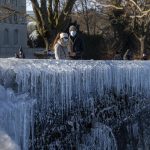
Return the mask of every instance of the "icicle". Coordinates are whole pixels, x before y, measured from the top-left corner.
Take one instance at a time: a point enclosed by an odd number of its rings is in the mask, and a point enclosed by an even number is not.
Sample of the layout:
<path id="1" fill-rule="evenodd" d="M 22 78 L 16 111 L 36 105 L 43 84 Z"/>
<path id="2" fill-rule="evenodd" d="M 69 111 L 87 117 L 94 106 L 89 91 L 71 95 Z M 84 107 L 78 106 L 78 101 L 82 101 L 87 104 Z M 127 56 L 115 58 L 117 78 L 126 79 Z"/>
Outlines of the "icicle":
<path id="1" fill-rule="evenodd" d="M 16 96 L 12 91 L 13 90 L 6 90 L 4 87 L 0 86 L 0 91 L 3 91 L 3 93 L 1 93 L 0 102 L 1 107 L 0 110 L 0 128 L 6 132 L 18 146 L 24 150 L 28 150 L 29 142 L 30 129 L 31 113 L 32 108 L 35 102 L 35 100 L 33 99 L 29 99 L 28 95 L 26 94 L 24 94 Z"/>
<path id="2" fill-rule="evenodd" d="M 7 87 L 13 88 L 14 92 L 18 92 L 20 94 L 25 93 L 29 93 L 30 98 L 36 98 L 37 100 L 36 107 L 35 105 L 34 110 L 30 107 L 28 108 L 28 100 L 24 100 L 23 104 L 21 99 L 18 99 L 18 102 L 15 101 L 7 106 L 5 103 L 4 107 L 8 112 L 7 117 L 8 121 L 10 117 L 15 117 L 16 121 L 21 120 L 19 126 L 22 126 L 22 128 L 16 129 L 16 122 L 14 121 L 12 126 L 13 132 L 8 125 L 8 130 L 14 137 L 18 144 L 21 142 L 23 143 L 22 148 L 26 150 L 28 143 L 27 138 L 29 134 L 28 117 L 34 115 L 34 112 L 36 112 L 41 122 L 47 123 L 47 119 L 51 122 L 53 122 L 53 118 L 46 118 L 47 114 L 57 116 L 61 115 L 62 119 L 66 113 L 68 115 L 71 111 L 83 109 L 89 112 L 95 110 L 95 106 L 97 100 L 100 104 L 102 100 L 104 104 L 109 105 L 114 102 L 115 97 L 123 97 L 128 96 L 127 103 L 134 103 L 135 99 L 138 103 L 133 105 L 126 113 L 135 112 L 139 112 L 143 106 L 147 105 L 149 101 L 150 95 L 150 69 L 149 62 L 134 61 L 130 62 L 126 61 L 62 61 L 40 60 L 30 60 L 8 59 L 0 59 L 0 80 L 1 84 Z M 94 130 L 93 133 L 95 136 L 99 136 L 103 132 L 99 130 Z M 14 93 L 9 91 L 9 99 L 14 99 Z M 122 118 L 121 112 L 116 112 L 118 119 Z M 23 141 L 20 141 L 19 134 L 23 133 Z M 5 122 L 1 125 L 5 126 L 5 124 L 11 124 L 11 121 L 6 123 Z M 34 126 L 32 121 L 32 130 L 34 130 Z M 15 108 L 14 115 L 11 111 Z M 107 144 L 105 140 L 103 145 L 107 145 L 110 141 Z M 16 113 L 21 111 L 20 116 Z M 108 117 L 105 113 L 103 117 Z M 31 136 L 34 137 L 34 131 Z M 21 123 L 25 123 L 23 127 Z M 103 114 L 102 110 L 99 111 Z M 110 106 L 106 107 L 110 109 Z M 115 111 L 117 111 L 117 107 Z M 99 135 L 95 135 L 98 133 Z"/>
<path id="3" fill-rule="evenodd" d="M 97 123 L 99 124 L 96 124 L 94 128 L 92 128 L 92 130 L 90 134 L 84 136 L 83 139 L 84 143 L 80 144 L 78 148 L 80 150 L 92 149 L 113 150 L 117 150 L 117 145 L 116 140 L 114 136 L 114 134 L 113 134 L 111 129 L 105 125 L 101 124 Z"/>

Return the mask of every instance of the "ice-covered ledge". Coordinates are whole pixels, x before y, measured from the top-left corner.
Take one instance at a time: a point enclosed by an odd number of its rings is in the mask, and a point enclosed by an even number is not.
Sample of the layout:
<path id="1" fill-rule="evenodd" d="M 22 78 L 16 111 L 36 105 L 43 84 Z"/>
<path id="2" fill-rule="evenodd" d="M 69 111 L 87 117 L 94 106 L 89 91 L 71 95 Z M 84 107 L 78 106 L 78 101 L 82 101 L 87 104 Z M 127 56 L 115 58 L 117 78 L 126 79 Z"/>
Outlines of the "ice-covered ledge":
<path id="1" fill-rule="evenodd" d="M 48 82 L 51 82 L 52 86 L 47 87 L 52 89 L 53 93 L 54 85 L 58 84 L 58 80 L 66 86 L 67 90 L 61 92 L 73 91 L 72 87 L 77 88 L 75 92 L 78 92 L 78 94 L 81 94 L 83 88 L 86 88 L 86 92 L 96 92 L 101 95 L 106 89 L 109 90 L 113 87 L 119 94 L 121 91 L 126 89 L 126 92 L 143 92 L 149 95 L 150 83 L 150 62 L 148 61 L 89 61 L 66 61 L 44 60 L 31 60 L 25 59 L 23 60 L 19 59 L 15 59 L 0 59 L 0 83 L 8 87 L 14 85 L 12 86 L 18 85 L 19 90 L 24 90 L 25 92 L 30 84 L 31 86 L 29 90 L 32 90 L 36 88 L 35 86 L 40 83 L 36 80 L 40 78 L 44 85 L 43 86 L 49 85 Z"/>
<path id="2" fill-rule="evenodd" d="M 36 102 L 36 100 L 30 98 L 28 93 L 20 94 L 15 94 L 13 90 L 11 88 L 7 89 L 0 85 L 0 150 L 19 150 L 23 149 L 24 150 L 28 147 L 29 143 L 29 136 L 31 135 L 29 131 L 30 131 L 30 127 L 32 120 L 33 115 L 32 114 L 33 109 L 34 105 Z"/>
<path id="3" fill-rule="evenodd" d="M 96 96 L 100 99 L 104 95 L 113 92 L 118 95 L 122 94 L 122 93 L 130 95 L 130 96 L 138 94 L 142 95 L 145 97 L 150 97 L 150 61 L 91 61 L 93 60 L 85 61 L 71 61 L 41 60 L 15 59 L 0 59 L 0 84 L 7 88 L 11 87 L 16 93 L 30 93 L 31 97 L 38 97 L 41 108 L 45 103 L 48 107 L 50 101 L 57 106 L 58 105 L 65 107 L 66 104 L 67 109 L 71 108 L 76 98 L 80 102 L 84 103 L 88 105 L 88 100 Z"/>
<path id="4" fill-rule="evenodd" d="M 0 129 L 0 149 L 3 150 L 21 150 L 19 146 L 13 141 L 9 135 Z"/>
<path id="5" fill-rule="evenodd" d="M 49 60 L 38 60 L 18 59 L 12 58 L 10 59 L 0 59 L 0 84 L 7 88 L 12 88 L 15 93 L 29 93 L 31 97 L 36 98 L 41 111 L 46 109 L 46 110 L 50 107 L 54 107 L 54 110 L 58 108 L 65 109 L 69 111 L 75 103 L 86 106 L 90 105 L 93 98 L 101 99 L 105 95 L 110 93 L 114 93 L 115 95 L 126 94 L 131 97 L 137 95 L 139 95 L 146 98 L 150 97 L 150 61 L 91 61 L 93 60 L 85 61 L 71 61 L 67 60 L 63 61 Z"/>
<path id="6" fill-rule="evenodd" d="M 46 124 L 50 124 L 54 121 L 52 119 L 47 123 L 47 118 L 46 114 L 50 112 L 60 112 L 60 116 L 67 114 L 74 109 L 74 106 L 78 106 L 78 108 L 87 107 L 89 111 L 95 109 L 94 100 L 99 100 L 100 101 L 104 99 L 109 105 L 110 101 L 114 101 L 114 97 L 118 97 L 127 95 L 127 100 L 134 101 L 138 101 L 138 105 L 134 104 L 133 103 L 134 107 L 132 107 L 132 112 L 138 113 L 143 108 L 149 104 L 150 94 L 150 62 L 148 61 L 77 61 L 62 61 L 48 60 L 6 59 L 0 59 L 0 83 L 3 87 L 14 89 L 12 90 L 5 89 L 2 87 L 0 90 L 2 89 L 10 96 L 12 92 L 14 96 L 22 94 L 21 97 L 25 97 L 24 93 L 29 93 L 28 94 L 31 99 L 29 102 L 32 102 L 32 97 L 37 99 L 36 107 L 29 107 L 31 103 L 27 103 L 30 98 L 25 98 L 22 104 L 22 100 L 16 96 L 15 101 L 10 101 L 11 97 L 7 97 L 9 98 L 8 105 L 4 97 L 0 103 L 1 104 L 0 110 L 1 120 L 0 125 L 6 128 L 5 123 L 8 125 L 6 129 L 8 135 L 11 135 L 12 139 L 24 150 L 28 149 L 28 140 L 30 127 L 32 133 L 34 130 L 34 122 L 30 121 L 29 120 L 35 109 L 39 120 L 42 125 Z M 15 127 L 18 123 L 18 118 L 20 122 L 19 124 L 20 130 L 17 130 Z M 9 130 L 11 127 L 11 122 L 14 122 L 14 130 Z M 22 117 L 18 117 L 18 113 L 22 115 Z M 20 132 L 24 134 L 20 137 Z M 14 116 L 15 120 L 10 116 Z M 108 108 L 103 111 L 109 110 Z M 34 138 L 31 140 L 36 141 Z M 3 121 L 5 124 L 2 124 Z"/>

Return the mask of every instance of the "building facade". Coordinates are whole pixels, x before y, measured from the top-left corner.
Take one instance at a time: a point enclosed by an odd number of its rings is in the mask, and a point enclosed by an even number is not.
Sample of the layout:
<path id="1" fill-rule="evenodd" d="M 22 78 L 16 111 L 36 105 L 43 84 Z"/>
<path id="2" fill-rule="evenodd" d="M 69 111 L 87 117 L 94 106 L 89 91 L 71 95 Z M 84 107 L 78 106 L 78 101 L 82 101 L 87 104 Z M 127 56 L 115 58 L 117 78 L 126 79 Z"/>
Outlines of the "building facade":
<path id="1" fill-rule="evenodd" d="M 12 56 L 13 53 L 14 55 L 14 51 L 18 49 L 21 45 L 23 48 L 27 48 L 27 28 L 25 15 L 26 13 L 26 0 L 0 0 L 0 5 L 3 6 L 7 6 L 14 10 L 15 10 L 22 13 L 18 14 L 20 13 L 15 13 L 7 17 L 0 20 L 0 57 L 6 57 L 3 55 L 7 55 Z"/>

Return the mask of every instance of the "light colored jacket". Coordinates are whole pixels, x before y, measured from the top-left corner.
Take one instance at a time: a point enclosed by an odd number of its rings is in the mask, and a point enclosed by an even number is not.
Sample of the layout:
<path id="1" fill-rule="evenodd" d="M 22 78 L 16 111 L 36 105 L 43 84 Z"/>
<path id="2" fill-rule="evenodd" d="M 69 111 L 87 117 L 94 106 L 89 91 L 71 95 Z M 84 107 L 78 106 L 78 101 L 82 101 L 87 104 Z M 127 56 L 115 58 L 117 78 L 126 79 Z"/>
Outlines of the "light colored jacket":
<path id="1" fill-rule="evenodd" d="M 66 45 L 64 45 L 59 41 L 55 44 L 54 48 L 55 58 L 57 60 L 64 59 L 68 59 L 68 49 Z"/>

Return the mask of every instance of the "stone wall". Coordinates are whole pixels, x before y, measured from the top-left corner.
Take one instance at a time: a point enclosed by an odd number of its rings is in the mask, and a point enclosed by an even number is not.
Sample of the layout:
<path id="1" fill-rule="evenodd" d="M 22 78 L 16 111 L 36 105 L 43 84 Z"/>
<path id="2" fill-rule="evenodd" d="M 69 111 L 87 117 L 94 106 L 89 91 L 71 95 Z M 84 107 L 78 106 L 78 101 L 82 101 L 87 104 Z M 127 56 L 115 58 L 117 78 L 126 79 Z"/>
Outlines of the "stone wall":
<path id="1" fill-rule="evenodd" d="M 0 37 L 0 47 L 15 47 L 13 48 L 20 46 L 27 47 L 27 29 L 26 25 L 22 24 L 24 25 L 18 24 L 12 24 L 14 25 L 10 24 L 2 23 L 0 25 L 0 35 L 3 35 L 1 36 Z"/>
<path id="2" fill-rule="evenodd" d="M 15 53 L 17 53 L 19 49 L 19 47 L 0 47 L 0 58 L 4 58 L 15 57 Z M 25 57 L 29 59 L 34 59 L 35 58 L 34 53 L 35 52 L 43 50 L 43 49 L 38 48 L 40 49 L 36 48 L 30 48 L 22 47 L 24 54 L 25 52 Z"/>
<path id="3" fill-rule="evenodd" d="M 0 51 L 1 49 L 0 57 L 10 57 L 14 53 L 14 49 L 16 49 L 21 46 L 27 48 L 27 32 L 26 17 L 22 16 L 24 15 L 15 14 L 13 15 L 11 15 L 5 18 L 5 17 L 1 20 L 0 21 Z M 12 8 L 13 9 L 17 11 L 19 11 L 26 14 L 26 1 L 22 0 L 0 0 L 0 4 L 5 5 Z"/>

